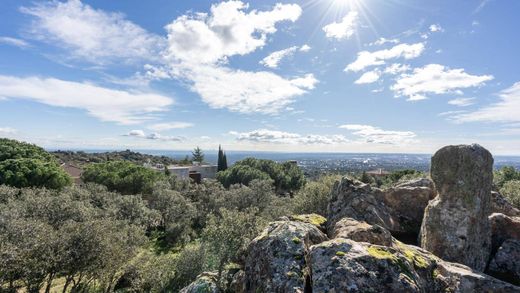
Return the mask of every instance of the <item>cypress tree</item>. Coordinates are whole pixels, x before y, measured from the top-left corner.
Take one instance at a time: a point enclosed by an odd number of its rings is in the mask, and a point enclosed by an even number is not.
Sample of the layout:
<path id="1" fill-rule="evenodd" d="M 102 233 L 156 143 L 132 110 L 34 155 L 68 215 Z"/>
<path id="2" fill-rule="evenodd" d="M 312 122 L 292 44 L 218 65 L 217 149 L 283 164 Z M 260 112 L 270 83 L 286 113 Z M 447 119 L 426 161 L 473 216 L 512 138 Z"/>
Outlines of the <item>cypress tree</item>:
<path id="1" fill-rule="evenodd" d="M 223 159 L 223 165 L 222 163 L 223 167 L 223 170 L 226 170 L 228 167 L 226 154 L 224 153 L 223 152 L 223 157 L 222 161 Z"/>

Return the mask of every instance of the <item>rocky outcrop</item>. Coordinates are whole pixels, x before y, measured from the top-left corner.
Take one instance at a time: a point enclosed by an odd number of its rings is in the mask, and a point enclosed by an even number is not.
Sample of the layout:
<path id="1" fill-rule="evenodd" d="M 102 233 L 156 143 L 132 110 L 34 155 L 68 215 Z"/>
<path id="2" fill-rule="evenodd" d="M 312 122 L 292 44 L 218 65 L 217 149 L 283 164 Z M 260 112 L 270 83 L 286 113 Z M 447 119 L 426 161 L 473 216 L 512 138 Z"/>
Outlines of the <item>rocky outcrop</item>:
<path id="1" fill-rule="evenodd" d="M 491 224 L 492 230 L 492 246 L 494 252 L 502 245 L 502 243 L 508 239 L 514 239 L 520 241 L 520 217 L 510 217 L 503 214 L 495 213 L 489 216 L 489 220 Z"/>
<path id="2" fill-rule="evenodd" d="M 504 241 L 491 261 L 488 268 L 488 274 L 509 282 L 516 285 L 520 285 L 520 241 L 513 239 L 509 239 Z"/>
<path id="3" fill-rule="evenodd" d="M 420 230 L 421 224 L 423 219 L 424 211 L 429 201 L 435 197 L 433 183 L 430 179 L 422 178 L 399 183 L 395 186 L 383 191 L 383 201 L 393 218 L 399 222 L 400 230 L 399 232 L 418 235 Z"/>
<path id="4" fill-rule="evenodd" d="M 346 177 L 344 177 L 340 182 L 336 182 L 331 193 L 328 209 L 328 215 L 327 230 L 331 232 L 336 223 L 344 217 L 349 217 L 359 221 L 364 221 L 370 224 L 376 224 L 389 230 L 394 231 L 401 231 L 399 223 L 390 214 L 389 210 L 382 200 L 383 196 L 382 191 L 376 188 L 372 188 L 368 185 L 356 180 Z"/>
<path id="5" fill-rule="evenodd" d="M 180 293 L 198 293 L 202 292 L 209 293 L 218 293 L 217 278 L 217 274 L 215 273 L 205 272 L 198 276 L 195 281 L 190 284 L 186 287 L 180 290 Z"/>
<path id="6" fill-rule="evenodd" d="M 448 261 L 458 262 L 469 266 L 478 271 L 484 271 L 491 252 L 491 228 L 487 218 L 491 209 L 490 199 L 491 195 L 493 158 L 489 152 L 480 145 L 470 145 L 448 146 L 441 149 L 432 157 L 431 174 L 438 195 L 434 200 L 430 201 L 425 211 L 421 229 L 421 247 Z"/>
<path id="7" fill-rule="evenodd" d="M 339 238 L 350 239 L 357 242 L 365 242 L 378 245 L 389 246 L 393 246 L 393 240 L 392 236 L 389 231 L 378 225 L 370 225 L 365 222 L 360 222 L 355 220 L 351 218 L 344 218 L 338 222 L 337 222 L 332 232 L 332 238 Z"/>
<path id="8" fill-rule="evenodd" d="M 306 258 L 308 253 L 308 249 L 311 245 L 323 242 L 329 238 L 315 226 L 308 223 L 297 221 L 278 221 L 272 223 L 265 229 L 261 235 L 253 240 L 248 247 L 244 270 L 245 288 L 246 292 L 304 292 L 305 284 L 309 284 L 310 274 L 309 268 L 306 263 Z"/>
<path id="9" fill-rule="evenodd" d="M 491 193 L 491 213 L 501 213 L 505 215 L 513 217 L 520 216 L 520 211 L 516 208 L 503 197 L 499 192 L 493 191 Z"/>

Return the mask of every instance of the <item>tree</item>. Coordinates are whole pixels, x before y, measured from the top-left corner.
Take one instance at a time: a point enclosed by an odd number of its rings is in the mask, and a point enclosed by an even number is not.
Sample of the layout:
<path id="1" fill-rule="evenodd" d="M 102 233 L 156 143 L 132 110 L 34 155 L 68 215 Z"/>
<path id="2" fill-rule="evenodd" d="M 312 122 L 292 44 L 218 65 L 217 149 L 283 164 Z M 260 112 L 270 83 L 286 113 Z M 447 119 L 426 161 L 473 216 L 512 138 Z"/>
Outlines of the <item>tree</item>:
<path id="1" fill-rule="evenodd" d="M 64 172 L 56 163 L 52 162 L 43 161 L 39 159 L 27 158 L 21 158 L 19 159 L 10 159 L 0 162 L 0 184 L 4 184 L 20 188 L 25 187 L 44 187 L 52 189 L 60 189 L 72 183 L 72 180 L 69 175 Z"/>
<path id="2" fill-rule="evenodd" d="M 305 186 L 296 193 L 293 200 L 293 213 L 298 214 L 309 214 L 313 213 L 321 215 L 325 217 L 327 216 L 329 199 L 332 188 L 335 182 L 340 179 L 340 176 L 329 175 L 327 176 L 323 176 L 315 181 L 308 182 Z"/>
<path id="3" fill-rule="evenodd" d="M 216 260 L 215 264 L 218 274 L 219 286 L 222 282 L 222 273 L 226 264 L 235 259 L 244 251 L 247 245 L 258 233 L 263 226 L 263 223 L 259 217 L 255 216 L 257 212 L 254 208 L 245 212 L 241 212 L 234 210 L 221 209 L 217 214 L 210 216 L 208 223 L 202 234 L 203 242 L 209 253 L 213 254 Z"/>
<path id="4" fill-rule="evenodd" d="M 72 183 L 71 178 L 60 167 L 55 157 L 48 153 L 40 147 L 30 144 L 14 140 L 4 139 L 0 139 L 0 184 L 4 184 L 16 187 L 44 187 L 54 189 L 59 189 Z"/>
<path id="5" fill-rule="evenodd" d="M 193 151 L 192 154 L 192 159 L 195 163 L 196 162 L 202 163 L 204 160 L 204 154 L 202 150 L 197 146 Z"/>
<path id="6" fill-rule="evenodd" d="M 104 185 L 111 191 L 117 191 L 123 194 L 151 194 L 154 184 L 157 182 L 165 179 L 164 173 L 125 161 L 107 161 L 109 162 L 91 164 L 86 167 L 82 175 L 83 182 L 91 182 Z"/>
<path id="7" fill-rule="evenodd" d="M 494 182 L 497 187 L 500 188 L 509 181 L 516 180 L 520 180 L 520 171 L 517 171 L 514 167 L 510 166 L 504 166 L 499 170 L 494 172 Z"/>
<path id="8" fill-rule="evenodd" d="M 225 171 L 227 168 L 227 159 L 225 154 L 223 150 L 219 144 L 218 160 L 217 165 L 217 171 Z"/>

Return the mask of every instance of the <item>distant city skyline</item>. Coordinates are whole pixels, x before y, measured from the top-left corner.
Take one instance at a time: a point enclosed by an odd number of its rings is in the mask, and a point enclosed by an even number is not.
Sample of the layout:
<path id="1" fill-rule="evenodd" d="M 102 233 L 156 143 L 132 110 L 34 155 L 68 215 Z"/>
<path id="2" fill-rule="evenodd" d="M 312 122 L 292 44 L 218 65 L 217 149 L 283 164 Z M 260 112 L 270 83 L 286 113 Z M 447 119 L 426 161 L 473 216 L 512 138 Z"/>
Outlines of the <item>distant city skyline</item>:
<path id="1" fill-rule="evenodd" d="M 27 141 L 52 149 L 116 149 L 187 150 L 197 146 L 215 151 L 220 143 L 226 150 L 299 152 L 430 153 L 447 144 L 479 143 L 496 155 L 520 155 L 520 41 L 518 36 L 520 1 L 506 0 L 453 1 L 367 0 L 247 1 L 100 1 L 25 1 L 5 0 L 0 15 L 0 136 Z"/>

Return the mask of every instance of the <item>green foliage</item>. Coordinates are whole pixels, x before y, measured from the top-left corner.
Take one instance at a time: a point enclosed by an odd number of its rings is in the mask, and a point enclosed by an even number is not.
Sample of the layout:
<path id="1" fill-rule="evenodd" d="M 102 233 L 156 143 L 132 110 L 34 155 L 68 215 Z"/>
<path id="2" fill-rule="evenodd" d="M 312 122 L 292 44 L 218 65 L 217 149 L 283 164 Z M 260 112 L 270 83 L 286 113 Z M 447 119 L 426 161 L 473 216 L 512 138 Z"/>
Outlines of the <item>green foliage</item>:
<path id="1" fill-rule="evenodd" d="M 32 144 L 4 138 L 0 138 L 0 161 L 3 161 L 11 159 L 20 159 L 27 158 L 38 159 L 44 161 L 54 161 L 54 157 L 47 152 L 42 148 Z"/>
<path id="2" fill-rule="evenodd" d="M 278 192 L 290 191 L 294 191 L 298 190 L 305 185 L 305 177 L 300 168 L 291 162 L 277 163 L 271 160 L 264 160 L 252 158 L 247 158 L 237 162 L 231 167 L 224 171 L 217 173 L 217 179 L 227 188 L 233 184 L 242 184 L 247 185 L 254 179 L 263 180 L 272 179 L 275 187 Z"/>
<path id="3" fill-rule="evenodd" d="M 217 172 L 224 171 L 227 169 L 227 159 L 225 154 L 223 150 L 219 144 L 218 158 L 217 165 Z"/>
<path id="4" fill-rule="evenodd" d="M 520 180 L 511 180 L 506 182 L 505 182 L 500 189 L 500 193 L 515 207 L 520 209 Z"/>
<path id="5" fill-rule="evenodd" d="M 504 166 L 499 170 L 494 172 L 494 183 L 498 189 L 502 188 L 507 182 L 514 180 L 520 180 L 520 171 L 517 171 L 514 167 L 510 166 Z"/>
<path id="6" fill-rule="evenodd" d="M 52 189 L 59 189 L 71 184 L 72 180 L 59 166 L 54 157 L 41 148 L 34 145 L 14 140 L 4 139 L 0 139 L 0 184 L 4 184 L 16 187 L 44 187 Z"/>
<path id="7" fill-rule="evenodd" d="M 192 152 L 192 161 L 196 162 L 200 162 L 200 163 L 204 162 L 204 154 L 202 150 L 197 146 Z"/>
<path id="8" fill-rule="evenodd" d="M 188 157 L 186 161 L 182 160 L 177 160 L 170 157 L 145 154 L 128 150 L 123 151 L 118 151 L 95 153 L 89 153 L 82 151 L 55 151 L 51 153 L 53 155 L 63 162 L 67 162 L 72 164 L 81 166 L 86 164 L 95 163 L 102 163 L 108 161 L 126 161 L 141 165 L 146 163 L 155 164 L 171 165 L 176 164 L 182 164 L 187 165 L 192 164 Z"/>
<path id="9" fill-rule="evenodd" d="M 244 251 L 247 245 L 260 231 L 265 224 L 260 218 L 256 216 L 257 211 L 254 209 L 243 212 L 233 210 L 221 209 L 217 214 L 211 215 L 205 228 L 202 235 L 203 243 L 209 253 L 213 255 L 215 260 L 214 267 L 217 269 L 219 277 L 219 283 L 222 283 L 222 272 L 227 263 L 239 257 Z"/>
<path id="10" fill-rule="evenodd" d="M 92 164 L 88 165 L 85 169 L 82 175 L 83 182 L 91 182 L 104 185 L 110 190 L 119 192 L 123 194 L 150 194 L 155 183 L 166 178 L 164 174 L 148 168 L 124 161 L 108 161 L 110 162 Z"/>
<path id="11" fill-rule="evenodd" d="M 72 180 L 55 162 L 48 162 L 38 159 L 22 158 L 20 159 L 10 159 L 0 162 L 0 184 L 4 184 L 20 188 L 25 187 L 44 187 L 52 189 L 59 189 L 71 184 Z"/>
<path id="12" fill-rule="evenodd" d="M 325 217 L 327 216 L 327 208 L 332 188 L 335 182 L 341 178 L 339 175 L 327 175 L 319 178 L 315 181 L 308 182 L 305 186 L 296 193 L 293 200 L 293 213 L 298 214 L 318 214 Z"/>

